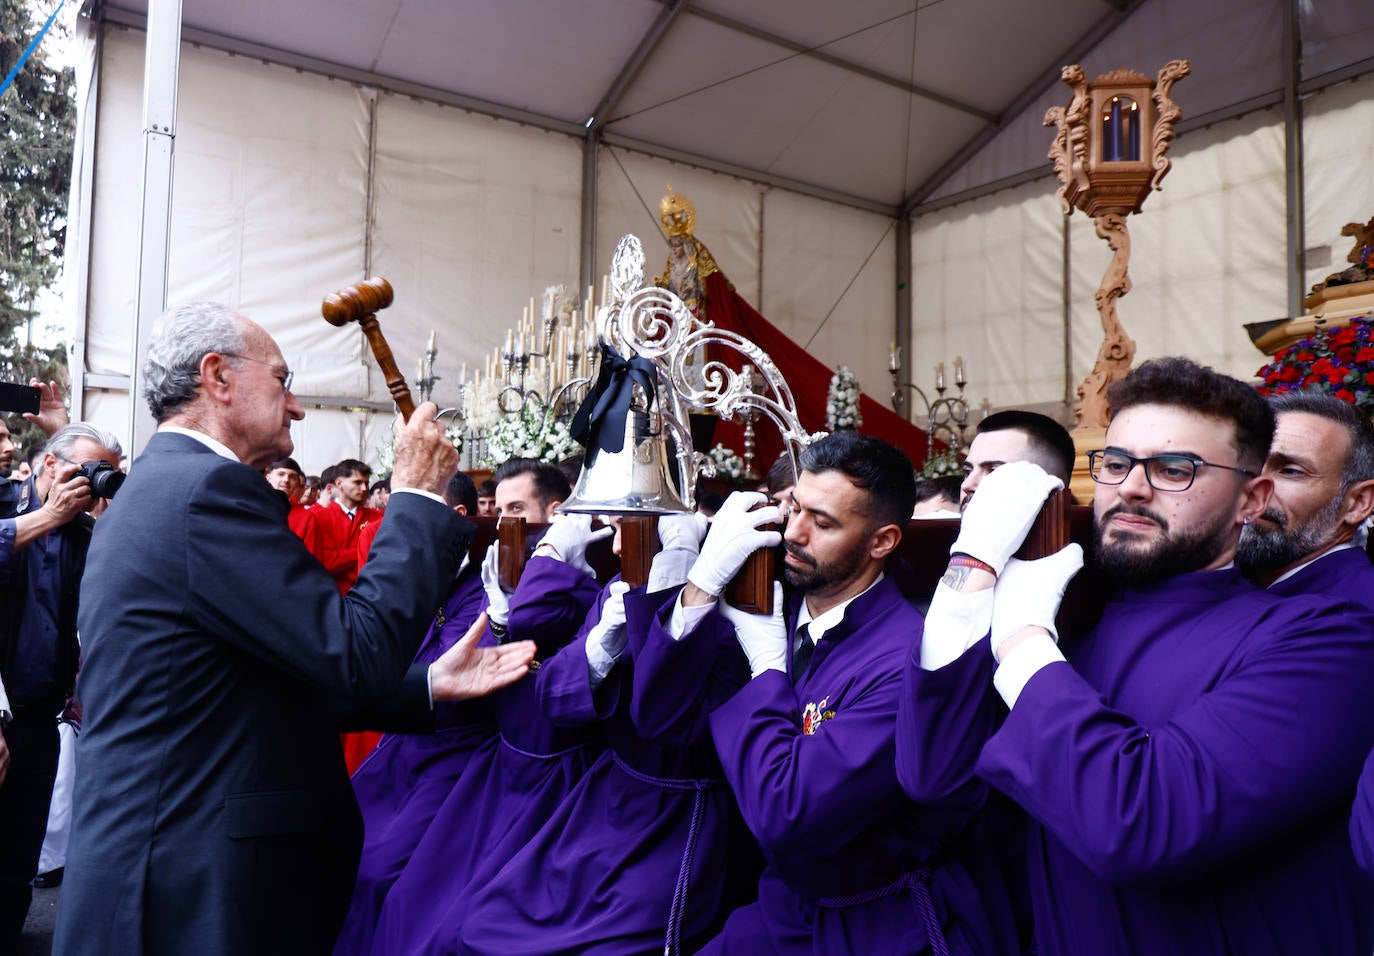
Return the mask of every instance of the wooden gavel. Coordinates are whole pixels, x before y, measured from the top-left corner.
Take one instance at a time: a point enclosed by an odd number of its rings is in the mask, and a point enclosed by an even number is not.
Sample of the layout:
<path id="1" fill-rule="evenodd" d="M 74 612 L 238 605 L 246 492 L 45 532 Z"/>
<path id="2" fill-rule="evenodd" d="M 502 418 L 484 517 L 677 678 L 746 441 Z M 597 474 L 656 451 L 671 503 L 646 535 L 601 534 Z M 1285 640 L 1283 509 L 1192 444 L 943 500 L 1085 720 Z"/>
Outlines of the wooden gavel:
<path id="1" fill-rule="evenodd" d="M 391 305 L 394 299 L 392 286 L 385 278 L 374 277 L 327 296 L 322 302 L 322 315 L 331 325 L 342 327 L 356 320 L 366 336 L 372 351 L 384 375 L 389 390 L 404 419 L 408 420 L 415 408 L 407 383 L 397 367 L 390 348 L 380 329 L 375 313 Z"/>

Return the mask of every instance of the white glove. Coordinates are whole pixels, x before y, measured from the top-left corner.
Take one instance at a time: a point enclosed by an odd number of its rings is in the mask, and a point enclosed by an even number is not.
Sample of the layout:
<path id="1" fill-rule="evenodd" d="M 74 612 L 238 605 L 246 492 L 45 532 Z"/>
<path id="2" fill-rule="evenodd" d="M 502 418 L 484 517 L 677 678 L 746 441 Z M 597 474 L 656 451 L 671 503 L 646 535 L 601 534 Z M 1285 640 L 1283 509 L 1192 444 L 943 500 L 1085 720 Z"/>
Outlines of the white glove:
<path id="1" fill-rule="evenodd" d="M 595 576 L 585 557 L 587 549 L 592 542 L 613 536 L 615 532 L 614 528 L 607 527 L 591 531 L 593 516 L 585 514 L 556 515 L 549 528 L 539 543 L 535 553 L 555 558 L 591 576 Z"/>
<path id="2" fill-rule="evenodd" d="M 689 549 L 695 554 L 700 550 L 702 534 L 695 513 L 667 515 L 660 517 L 657 524 L 657 530 L 662 550 Z"/>
<path id="3" fill-rule="evenodd" d="M 989 565 L 995 574 L 1000 575 L 1008 560 L 1019 549 L 1048 495 L 1063 486 L 1061 480 L 1049 475 L 1033 462 L 1020 461 L 1005 463 L 983 479 L 963 514 L 958 537 L 950 549 L 951 554 L 966 554 Z"/>
<path id="4" fill-rule="evenodd" d="M 661 548 L 653 559 L 647 583 L 647 591 L 653 593 L 678 586 L 685 582 L 690 569 L 699 554 L 701 534 L 695 514 L 662 516 L 658 522 L 658 532 Z"/>
<path id="5" fill-rule="evenodd" d="M 752 553 L 760 548 L 774 547 L 782 541 L 780 532 L 758 530 L 761 525 L 781 521 L 779 508 L 771 504 L 751 511 L 752 506 L 769 501 L 766 496 L 757 492 L 735 492 L 728 497 L 716 514 L 698 557 L 687 576 L 690 582 L 711 596 L 718 597 L 727 584 L 739 571 Z"/>
<path id="6" fill-rule="evenodd" d="M 735 626 L 737 639 L 745 653 L 751 670 L 751 676 L 755 677 L 768 670 L 776 670 L 785 673 L 788 637 L 784 611 L 782 587 L 779 582 L 774 582 L 773 613 L 769 615 L 748 613 L 723 602 L 719 606 L 721 614 Z"/>
<path id="7" fill-rule="evenodd" d="M 1057 643 L 1058 637 L 1055 619 L 1068 583 L 1083 566 L 1083 551 L 1079 544 L 1071 543 L 1056 553 L 1041 559 L 1030 561 L 1010 559 L 995 585 L 991 632 L 991 646 L 994 656 L 1009 637 L 1028 626 L 1044 627 Z M 978 495 L 984 490 L 981 484 Z"/>
<path id="8" fill-rule="evenodd" d="M 625 649 L 627 643 L 626 616 L 623 599 L 625 594 L 631 590 L 631 586 L 622 580 L 610 585 L 608 597 L 603 604 L 599 621 L 588 633 L 585 646 L 594 686 L 604 679 Z"/>
<path id="9" fill-rule="evenodd" d="M 488 599 L 487 615 L 489 623 L 504 628 L 509 621 L 509 599 L 501 587 L 499 580 L 498 560 L 499 543 L 494 541 L 488 549 L 480 568 L 480 577 Z"/>

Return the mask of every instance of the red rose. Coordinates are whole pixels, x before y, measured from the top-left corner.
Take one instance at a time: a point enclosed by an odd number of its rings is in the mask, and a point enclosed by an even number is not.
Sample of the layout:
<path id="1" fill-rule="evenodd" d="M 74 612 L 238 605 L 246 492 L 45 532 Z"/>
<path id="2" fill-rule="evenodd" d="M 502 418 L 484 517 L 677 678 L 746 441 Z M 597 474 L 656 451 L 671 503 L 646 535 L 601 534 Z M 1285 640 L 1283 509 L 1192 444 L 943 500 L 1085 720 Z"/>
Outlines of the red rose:
<path id="1" fill-rule="evenodd" d="M 1327 376 L 1331 371 L 1333 367 L 1331 361 L 1324 357 L 1312 362 L 1310 369 L 1313 376 Z"/>
<path id="2" fill-rule="evenodd" d="M 1335 344 L 1340 345 L 1351 343 L 1355 340 L 1357 334 L 1355 329 L 1347 325 L 1347 326 L 1336 330 L 1330 337 L 1330 341 Z"/>
<path id="3" fill-rule="evenodd" d="M 1362 363 L 1366 363 L 1374 361 L 1374 346 L 1364 346 L 1357 351 L 1355 355 L 1355 361 Z"/>
<path id="4" fill-rule="evenodd" d="M 1355 400 L 1355 396 L 1350 390 L 1342 388 L 1335 392 L 1335 397 L 1342 400 L 1353 404 Z"/>
<path id="5" fill-rule="evenodd" d="M 1281 382 L 1290 383 L 1296 383 L 1301 379 L 1302 375 L 1301 371 L 1295 367 L 1289 366 L 1281 371 L 1278 377 Z"/>

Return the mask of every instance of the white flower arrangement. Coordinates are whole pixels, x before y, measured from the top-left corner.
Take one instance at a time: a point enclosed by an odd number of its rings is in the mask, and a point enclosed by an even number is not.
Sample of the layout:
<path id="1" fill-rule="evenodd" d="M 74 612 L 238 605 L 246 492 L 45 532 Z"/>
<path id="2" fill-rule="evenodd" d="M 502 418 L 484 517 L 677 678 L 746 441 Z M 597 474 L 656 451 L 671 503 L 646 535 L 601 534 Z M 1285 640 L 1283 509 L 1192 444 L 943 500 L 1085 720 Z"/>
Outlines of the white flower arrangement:
<path id="1" fill-rule="evenodd" d="M 395 453 L 395 439 L 392 437 L 377 448 L 375 477 L 380 480 L 390 477 L 394 469 Z M 446 436 L 461 457 L 464 445 L 464 432 L 454 424 L 448 424 L 446 428 Z"/>
<path id="2" fill-rule="evenodd" d="M 848 430 L 856 430 L 861 427 L 863 421 L 860 409 L 860 387 L 856 376 L 845 366 L 839 366 L 830 382 L 827 400 L 827 429 L 831 431 Z"/>
<path id="3" fill-rule="evenodd" d="M 741 480 L 745 473 L 745 465 L 741 456 L 722 444 L 718 443 L 709 451 L 707 456 L 714 468 L 714 477 L 724 480 L 737 481 Z"/>
<path id="4" fill-rule="evenodd" d="M 567 423 L 547 419 L 543 408 L 532 402 L 520 414 L 504 418 L 485 431 L 486 455 L 478 462 L 482 467 L 494 468 L 511 458 L 532 458 L 550 462 L 562 461 L 581 451 L 581 446 L 572 438 Z"/>

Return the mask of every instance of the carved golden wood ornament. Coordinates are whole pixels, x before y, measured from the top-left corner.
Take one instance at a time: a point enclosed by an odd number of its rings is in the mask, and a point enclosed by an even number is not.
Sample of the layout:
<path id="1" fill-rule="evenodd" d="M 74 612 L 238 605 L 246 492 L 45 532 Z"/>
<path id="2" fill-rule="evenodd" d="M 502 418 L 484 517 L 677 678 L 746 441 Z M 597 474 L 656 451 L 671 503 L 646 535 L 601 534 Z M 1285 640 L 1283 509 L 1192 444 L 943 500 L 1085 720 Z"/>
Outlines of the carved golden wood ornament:
<path id="1" fill-rule="evenodd" d="M 1105 336 L 1092 372 L 1079 388 L 1074 414 L 1079 427 L 1105 427 L 1109 418 L 1106 390 L 1129 371 L 1136 349 L 1117 317 L 1115 302 L 1132 288 L 1127 272 L 1131 245 L 1125 217 L 1138 212 L 1151 191 L 1157 189 L 1171 166 L 1165 155 L 1175 135 L 1174 126 L 1183 114 L 1170 95 L 1173 84 L 1190 72 L 1189 62 L 1181 59 L 1168 62 L 1154 81 L 1139 72 L 1121 69 L 1102 75 L 1089 84 L 1080 65 L 1064 66 L 1061 77 L 1074 93 L 1068 106 L 1048 109 L 1043 125 L 1056 127 L 1049 154 L 1061 184 L 1057 194 L 1067 216 L 1075 206 L 1094 219 L 1097 235 L 1106 241 L 1114 254 L 1094 298 Z"/>

